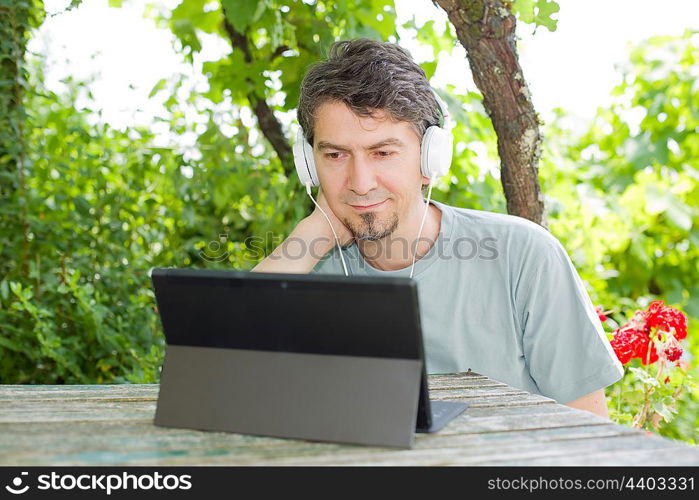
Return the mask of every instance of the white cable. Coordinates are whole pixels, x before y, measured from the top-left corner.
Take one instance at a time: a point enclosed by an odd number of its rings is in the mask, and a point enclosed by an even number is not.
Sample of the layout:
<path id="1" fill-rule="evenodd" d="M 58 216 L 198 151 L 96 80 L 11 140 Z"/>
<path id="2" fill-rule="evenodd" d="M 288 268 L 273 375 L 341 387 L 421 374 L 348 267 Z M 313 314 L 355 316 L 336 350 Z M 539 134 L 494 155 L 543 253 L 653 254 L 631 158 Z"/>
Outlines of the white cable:
<path id="1" fill-rule="evenodd" d="M 410 278 L 414 277 L 413 276 L 416 259 L 421 234 L 424 224 L 429 206 L 429 202 L 431 197 L 432 188 L 434 181 L 436 178 L 436 174 L 433 174 L 429 182 L 428 193 L 425 209 L 423 215 L 420 226 L 417 238 L 411 267 Z"/>
<path id="2" fill-rule="evenodd" d="M 343 255 L 339 239 L 331 222 L 325 211 L 322 209 L 313 197 L 311 191 L 311 184 L 309 181 L 306 185 L 306 189 L 307 193 L 315 205 L 321 212 L 325 217 L 332 230 L 340 256 L 345 276 L 348 277 L 349 275 Z"/>

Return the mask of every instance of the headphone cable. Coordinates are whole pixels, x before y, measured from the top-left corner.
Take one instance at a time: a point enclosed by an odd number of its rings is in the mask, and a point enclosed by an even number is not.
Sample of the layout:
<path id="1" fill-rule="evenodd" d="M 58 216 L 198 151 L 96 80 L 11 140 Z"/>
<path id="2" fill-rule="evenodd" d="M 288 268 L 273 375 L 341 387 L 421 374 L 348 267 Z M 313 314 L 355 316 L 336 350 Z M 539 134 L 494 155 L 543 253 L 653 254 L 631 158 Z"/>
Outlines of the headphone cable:
<path id="1" fill-rule="evenodd" d="M 339 239 L 331 222 L 325 211 L 321 208 L 312 195 L 311 190 L 311 183 L 307 181 L 306 185 L 306 189 L 307 193 L 317 208 L 319 209 L 326 219 L 333 233 L 340 256 L 345 276 L 349 278 L 349 275 L 342 251 Z"/>
<path id="2" fill-rule="evenodd" d="M 436 174 L 433 174 L 429 181 L 428 194 L 425 208 L 421 222 L 415 246 L 415 250 L 413 256 L 412 265 L 411 267 L 410 278 L 414 277 L 413 276 L 416 260 L 417 252 L 423 227 L 425 222 L 426 216 L 429 206 L 431 195 L 433 183 L 436 177 Z"/>

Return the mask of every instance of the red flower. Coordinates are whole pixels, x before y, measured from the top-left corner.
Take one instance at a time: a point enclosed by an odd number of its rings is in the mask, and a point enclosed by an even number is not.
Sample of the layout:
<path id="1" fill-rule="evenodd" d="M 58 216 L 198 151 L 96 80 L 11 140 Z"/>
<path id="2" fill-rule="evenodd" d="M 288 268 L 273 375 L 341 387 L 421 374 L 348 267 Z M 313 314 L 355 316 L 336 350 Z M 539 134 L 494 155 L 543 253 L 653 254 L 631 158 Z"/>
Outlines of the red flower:
<path id="1" fill-rule="evenodd" d="M 663 351 L 662 356 L 670 362 L 674 362 L 678 361 L 682 354 L 683 350 L 678 341 L 674 336 L 668 335 L 662 345 L 662 349 Z"/>
<path id="2" fill-rule="evenodd" d="M 683 352 L 682 348 L 678 346 L 669 346 L 664 351 L 664 355 L 668 361 L 674 362 L 678 360 L 681 356 Z"/>
<path id="3" fill-rule="evenodd" d="M 652 302 L 645 313 L 646 317 L 646 323 L 649 328 L 657 328 L 661 330 L 669 332 L 674 328 L 674 336 L 679 340 L 683 340 L 687 335 L 687 323 L 685 315 L 677 309 L 664 304 L 663 300 Z"/>
<path id="4" fill-rule="evenodd" d="M 683 352 L 678 341 L 686 338 L 687 334 L 686 318 L 682 312 L 677 309 L 665 305 L 663 301 L 655 301 L 644 311 L 637 310 L 629 321 L 623 326 L 614 332 L 611 344 L 617 356 L 622 364 L 628 363 L 632 358 L 639 358 L 644 366 L 658 361 L 661 356 L 671 362 L 678 361 Z M 656 348 L 655 343 L 659 342 L 660 354 Z M 598 315 L 602 312 L 598 310 Z"/>
<path id="5" fill-rule="evenodd" d="M 608 317 L 604 314 L 603 309 L 603 308 L 597 305 L 595 309 L 601 322 L 603 322 L 607 321 Z"/>
<path id="6" fill-rule="evenodd" d="M 622 364 L 628 363 L 633 356 L 634 348 L 633 344 L 627 332 L 616 330 L 610 343 L 617 357 Z"/>
<path id="7" fill-rule="evenodd" d="M 646 365 L 654 363 L 659 359 L 659 357 L 654 344 L 650 337 L 646 337 L 643 341 L 637 344 L 636 357 L 640 358 L 643 365 Z"/>
<path id="8" fill-rule="evenodd" d="M 614 331 L 614 336 L 611 342 L 612 347 L 621 363 L 625 364 L 629 362 L 631 358 L 641 358 L 645 365 L 646 356 L 648 356 L 648 346 L 651 341 L 649 336 L 643 332 L 632 328 L 623 327 Z M 657 361 L 657 353 L 652 345 L 650 357 L 651 363 Z"/>

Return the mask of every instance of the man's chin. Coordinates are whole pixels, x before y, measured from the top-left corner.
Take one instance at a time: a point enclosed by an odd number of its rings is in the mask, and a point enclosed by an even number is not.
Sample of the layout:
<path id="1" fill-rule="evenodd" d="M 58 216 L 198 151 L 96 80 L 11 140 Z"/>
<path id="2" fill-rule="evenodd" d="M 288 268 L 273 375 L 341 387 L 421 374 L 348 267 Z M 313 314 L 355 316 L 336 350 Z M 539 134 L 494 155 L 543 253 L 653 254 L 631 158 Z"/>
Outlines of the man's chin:
<path id="1" fill-rule="evenodd" d="M 385 238 L 391 234 L 390 232 L 385 232 L 377 234 L 371 233 L 354 233 L 355 240 L 367 242 L 372 242 L 379 241 Z"/>
<path id="2" fill-rule="evenodd" d="M 343 222 L 353 234 L 354 238 L 359 241 L 373 242 L 381 240 L 391 235 L 396 229 L 398 225 L 398 217 L 395 213 L 387 219 L 377 220 L 375 214 L 371 213 L 361 215 L 359 221 L 350 221 L 346 218 Z"/>

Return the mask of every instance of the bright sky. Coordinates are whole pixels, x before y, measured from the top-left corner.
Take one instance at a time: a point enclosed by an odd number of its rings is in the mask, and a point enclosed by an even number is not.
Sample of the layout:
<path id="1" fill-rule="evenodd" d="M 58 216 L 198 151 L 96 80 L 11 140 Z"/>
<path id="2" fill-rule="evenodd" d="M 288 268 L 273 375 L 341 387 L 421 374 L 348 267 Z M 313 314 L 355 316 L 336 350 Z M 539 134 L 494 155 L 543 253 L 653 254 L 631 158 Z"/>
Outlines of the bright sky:
<path id="1" fill-rule="evenodd" d="M 657 34 L 680 34 L 687 28 L 699 28 L 699 0 L 558 0 L 560 7 L 558 29 L 553 34 L 541 26 L 533 36 L 533 27 L 522 23 L 518 26 L 520 63 L 531 90 L 535 107 L 545 119 L 553 108 L 560 107 L 583 118 L 593 117 L 596 107 L 609 103 L 611 89 L 620 79 L 614 65 L 625 61 L 628 45 Z M 45 54 L 50 62 L 45 81 L 50 89 L 61 90 L 60 80 L 69 75 L 81 80 L 95 74 L 96 78 L 91 87 L 105 120 L 118 127 L 150 123 L 151 118 L 162 109 L 159 99 L 147 97 L 151 89 L 160 79 L 180 72 L 192 71 L 172 49 L 172 35 L 168 30 L 155 28 L 154 22 L 141 16 L 147 0 L 125 0 L 122 8 L 108 8 L 108 0 L 84 0 L 78 9 L 45 19 L 39 35 L 30 43 L 30 50 Z M 464 51 L 459 45 L 450 58 L 442 57 L 432 84 L 438 88 L 448 82 L 463 88 L 474 89 Z M 446 14 L 429 0 L 396 0 L 399 22 L 405 22 L 414 14 L 419 22 L 446 19 Z M 206 40 L 202 60 L 215 59 L 230 48 L 212 37 Z M 403 38 L 401 42 L 419 62 L 426 59 L 426 51 L 414 41 Z M 62 10 L 71 0 L 43 0 L 49 13 Z M 177 5 L 179 0 L 160 0 L 163 5 Z"/>

